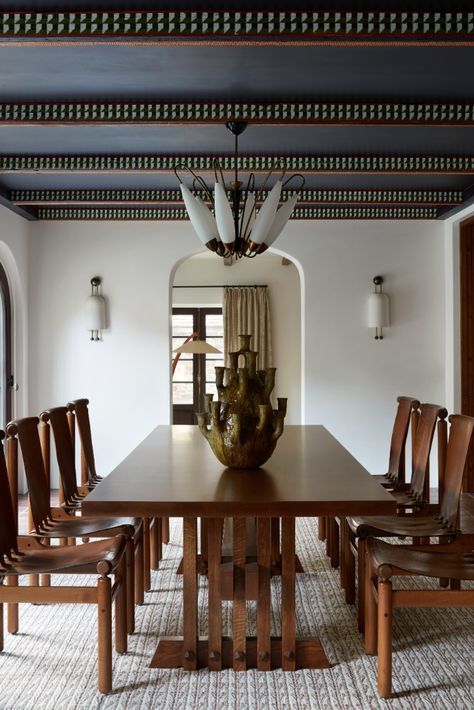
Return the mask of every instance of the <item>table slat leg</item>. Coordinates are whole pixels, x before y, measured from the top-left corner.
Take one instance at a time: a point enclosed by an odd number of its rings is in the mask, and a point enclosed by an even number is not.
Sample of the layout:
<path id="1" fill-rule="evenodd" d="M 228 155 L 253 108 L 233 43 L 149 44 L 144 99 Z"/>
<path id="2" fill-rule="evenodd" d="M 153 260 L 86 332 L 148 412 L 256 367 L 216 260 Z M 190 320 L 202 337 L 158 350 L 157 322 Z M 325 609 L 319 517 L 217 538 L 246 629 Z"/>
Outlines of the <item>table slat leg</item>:
<path id="1" fill-rule="evenodd" d="M 286 671 L 294 671 L 296 667 L 295 611 L 295 518 L 285 517 L 282 520 L 282 669 Z"/>
<path id="2" fill-rule="evenodd" d="M 232 616 L 233 638 L 233 669 L 236 671 L 242 671 L 246 670 L 246 617 L 245 584 L 246 542 L 246 518 L 239 517 L 233 519 L 233 605 Z"/>
<path id="3" fill-rule="evenodd" d="M 198 608 L 197 603 L 197 567 L 196 563 L 197 545 L 197 519 L 193 517 L 184 517 L 183 522 L 183 627 L 183 669 L 188 670 L 197 670 L 197 663 Z"/>
<path id="4" fill-rule="evenodd" d="M 222 519 L 214 518 L 209 518 L 208 523 L 208 664 L 209 670 L 220 671 L 222 668 L 222 617 L 221 594 L 221 552 L 222 530 Z"/>
<path id="5" fill-rule="evenodd" d="M 271 528 L 272 526 L 270 518 L 258 518 L 257 541 L 258 585 L 257 618 L 257 669 L 263 671 L 269 671 L 271 668 L 271 649 L 270 626 L 271 594 L 270 584 L 271 572 Z"/>

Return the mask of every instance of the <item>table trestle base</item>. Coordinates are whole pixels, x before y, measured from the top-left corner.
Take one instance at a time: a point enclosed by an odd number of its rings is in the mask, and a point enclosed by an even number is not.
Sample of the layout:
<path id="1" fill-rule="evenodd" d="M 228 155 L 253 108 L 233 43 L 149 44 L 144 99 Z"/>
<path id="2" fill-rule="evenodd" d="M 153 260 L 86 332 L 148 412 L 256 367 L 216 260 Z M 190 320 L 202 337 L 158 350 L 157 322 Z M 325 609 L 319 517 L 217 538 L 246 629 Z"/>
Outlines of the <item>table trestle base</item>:
<path id="1" fill-rule="evenodd" d="M 150 665 L 153 668 L 179 668 L 184 666 L 184 643 L 182 637 L 163 637 L 159 639 L 158 645 Z M 308 668 L 315 669 L 322 669 L 331 667 L 319 639 L 315 638 L 296 639 L 296 669 Z M 236 661 L 233 650 L 234 642 L 231 637 L 222 637 L 221 644 L 221 662 L 222 668 L 234 668 L 234 670 L 243 670 L 258 668 L 257 647 L 257 637 L 246 637 L 246 652 L 245 657 L 240 659 L 239 664 L 240 668 L 236 668 Z M 274 670 L 282 667 L 282 642 L 281 637 L 271 637 L 270 663 L 267 670 Z M 196 665 L 197 669 L 208 667 L 208 638 L 200 638 L 197 642 L 197 652 Z"/>

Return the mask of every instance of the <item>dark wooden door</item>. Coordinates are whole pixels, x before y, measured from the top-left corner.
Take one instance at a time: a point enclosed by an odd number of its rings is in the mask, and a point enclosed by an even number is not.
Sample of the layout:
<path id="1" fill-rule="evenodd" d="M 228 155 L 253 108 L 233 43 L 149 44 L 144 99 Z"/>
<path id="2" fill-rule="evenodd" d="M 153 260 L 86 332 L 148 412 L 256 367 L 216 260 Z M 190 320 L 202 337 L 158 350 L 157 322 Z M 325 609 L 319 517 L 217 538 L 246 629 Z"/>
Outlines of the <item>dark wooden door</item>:
<path id="1" fill-rule="evenodd" d="M 213 392 L 216 398 L 214 366 L 223 366 L 223 354 L 205 354 L 198 355 L 182 354 L 180 358 L 173 376 L 173 424 L 197 424 L 195 413 L 204 411 L 204 393 Z M 216 347 L 222 352 L 223 344 L 222 308 L 173 308 L 172 315 L 172 350 L 183 343 L 185 339 L 193 333 L 198 333 L 200 339 L 204 339 Z"/>
<path id="2" fill-rule="evenodd" d="M 460 224 L 460 282 L 461 322 L 461 409 L 464 414 L 474 416 L 474 218 Z M 474 493 L 474 442 L 471 443 L 464 474 L 463 490 Z"/>
<path id="3" fill-rule="evenodd" d="M 12 419 L 12 395 L 14 384 L 14 377 L 12 371 L 12 343 L 11 330 L 12 316 L 10 290 L 6 272 L 0 263 L 0 428 L 5 429 L 7 423 Z"/>

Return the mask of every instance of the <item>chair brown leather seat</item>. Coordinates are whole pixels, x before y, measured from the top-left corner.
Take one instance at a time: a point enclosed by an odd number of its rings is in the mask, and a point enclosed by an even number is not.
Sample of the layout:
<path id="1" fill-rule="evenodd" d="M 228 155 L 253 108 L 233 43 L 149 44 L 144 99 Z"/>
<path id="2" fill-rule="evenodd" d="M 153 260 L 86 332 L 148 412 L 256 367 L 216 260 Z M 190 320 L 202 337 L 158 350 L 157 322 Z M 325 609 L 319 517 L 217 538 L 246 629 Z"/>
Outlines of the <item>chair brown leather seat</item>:
<path id="1" fill-rule="evenodd" d="M 412 431 L 414 431 L 418 417 L 419 401 L 413 397 L 399 396 L 397 400 L 397 410 L 392 431 L 388 470 L 386 474 L 372 476 L 384 486 L 392 490 L 397 490 L 405 483 L 405 448 L 410 422 L 412 422 Z M 326 551 L 330 557 L 332 566 L 337 567 L 340 562 L 340 557 L 344 555 L 344 540 L 340 541 L 341 536 L 344 537 L 345 532 L 343 523 L 336 517 L 326 517 L 318 518 L 318 533 L 319 539 L 326 539 Z M 342 587 L 346 589 L 346 600 L 352 604 L 355 590 L 351 581 L 346 579 L 346 568 L 342 562 L 340 578 Z M 406 497 L 406 492 L 399 492 L 399 505 L 414 505 L 413 501 Z"/>
<path id="2" fill-rule="evenodd" d="M 34 528 L 30 533 L 40 539 L 63 539 L 109 537 L 120 533 L 125 535 L 128 541 L 127 560 L 127 620 L 129 634 L 134 631 L 134 596 L 138 603 L 143 603 L 143 528 L 141 519 L 130 517 L 123 518 L 111 517 L 78 517 L 61 508 L 51 508 L 49 498 L 50 494 L 45 472 L 38 430 L 38 417 L 28 417 L 11 422 L 7 428 L 8 442 L 18 439 L 22 452 L 25 472 L 28 484 L 30 507 Z M 135 551 L 139 560 L 135 566 Z"/>
<path id="3" fill-rule="evenodd" d="M 369 516 L 346 518 L 344 524 L 342 563 L 345 568 L 346 590 L 346 600 L 353 602 L 355 585 L 354 558 L 358 560 L 358 583 L 359 587 L 358 602 L 358 624 L 362 632 L 364 624 L 364 554 L 363 547 L 364 541 L 368 536 L 385 537 L 436 537 L 456 534 L 456 514 L 453 518 L 442 507 L 439 515 L 427 512 L 389 516 Z M 422 503 L 425 477 L 428 469 L 430 452 L 437 420 L 444 421 L 447 415 L 445 408 L 430 404 L 422 404 L 413 447 L 413 466 L 412 479 L 408 494 L 411 500 L 409 507 L 415 508 Z"/>
<path id="4" fill-rule="evenodd" d="M 11 575 L 58 573 L 76 574 L 97 573 L 97 560 L 106 563 L 109 567 L 109 572 L 117 566 L 121 557 L 125 552 L 127 539 L 125 535 L 119 534 L 113 537 L 74 547 L 48 546 L 40 546 L 37 541 L 28 536 L 18 536 L 18 555 L 15 554 L 14 560 L 11 564 L 6 561 L 0 562 L 0 574 Z"/>
<path id="5" fill-rule="evenodd" d="M 398 396 L 397 401 L 398 405 L 393 427 L 390 445 L 390 452 L 388 470 L 385 474 L 377 474 L 372 476 L 385 487 L 396 488 L 405 482 L 405 446 L 411 419 L 416 415 L 420 405 L 420 401 L 412 397 L 402 396 Z"/>
<path id="6" fill-rule="evenodd" d="M 392 694 L 392 608 L 409 607 L 474 607 L 474 589 L 460 589 L 461 580 L 474 580 L 474 535 L 461 535 L 453 543 L 445 545 L 417 546 L 393 545 L 374 538 L 368 539 L 366 545 L 365 622 L 365 651 L 369 654 L 378 653 L 378 690 L 381 697 L 387 698 Z M 400 575 L 419 576 L 435 578 L 442 577 L 451 580 L 451 589 L 420 588 L 418 584 L 413 588 L 392 589 L 391 577 Z"/>
<path id="7" fill-rule="evenodd" d="M 97 474 L 92 438 L 88 405 L 90 401 L 84 397 L 71 401 L 67 404 L 68 416 L 76 418 L 81 444 L 81 480 L 90 490 L 103 478 Z M 144 588 L 149 591 L 151 585 L 150 568 L 157 569 L 162 555 L 162 543 L 169 542 L 169 518 L 144 518 Z"/>
<path id="8" fill-rule="evenodd" d="M 13 507 L 3 447 L 0 442 L 0 652 L 4 649 L 3 604 L 8 603 L 8 631 L 16 634 L 19 628 L 19 603 L 79 603 L 96 604 L 98 613 L 98 690 L 105 693 L 112 690 L 112 641 L 111 637 L 112 621 L 112 602 L 115 598 L 115 644 L 117 652 L 126 653 L 127 647 L 126 552 L 129 541 L 125 535 L 118 535 L 107 539 L 72 547 L 45 546 L 36 538 L 29 536 L 18 536 L 15 511 Z M 99 575 L 96 586 L 41 586 L 31 583 L 31 575 L 37 579 L 39 574 L 88 574 Z M 18 578 L 25 574 L 30 575 L 30 585 L 18 585 Z M 0 431 L 0 441 L 4 439 L 4 432 Z M 110 574 L 114 575 L 113 586 L 110 578 Z"/>

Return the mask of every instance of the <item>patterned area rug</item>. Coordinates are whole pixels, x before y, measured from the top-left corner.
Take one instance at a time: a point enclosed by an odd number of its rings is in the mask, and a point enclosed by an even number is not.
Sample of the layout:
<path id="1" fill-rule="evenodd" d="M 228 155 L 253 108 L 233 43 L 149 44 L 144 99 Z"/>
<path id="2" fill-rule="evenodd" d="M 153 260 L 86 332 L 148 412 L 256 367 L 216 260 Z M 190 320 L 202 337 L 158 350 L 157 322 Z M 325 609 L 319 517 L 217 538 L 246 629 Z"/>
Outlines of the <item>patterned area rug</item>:
<path id="1" fill-rule="evenodd" d="M 114 692 L 107 696 L 97 694 L 96 606 L 65 605 L 57 606 L 23 605 L 20 609 L 20 633 L 14 636 L 5 634 L 5 649 L 0 655 L 0 710 L 74 710 L 96 708 L 103 710 L 172 710 L 222 710 L 242 708 L 254 710 L 319 709 L 324 710 L 344 708 L 352 710 L 434 708 L 465 709 L 474 707 L 474 653 L 473 610 L 396 610 L 394 614 L 394 698 L 388 701 L 379 700 L 376 688 L 376 659 L 365 656 L 361 637 L 356 628 L 354 608 L 345 604 L 336 571 L 330 568 L 323 546 L 317 539 L 315 519 L 300 519 L 297 523 L 297 550 L 306 572 L 297 576 L 297 632 L 299 636 L 320 636 L 332 667 L 326 670 L 303 670 L 292 673 L 250 671 L 239 673 L 228 670 L 218 673 L 150 669 L 149 664 L 160 635 L 178 635 L 182 633 L 182 578 L 175 573 L 182 552 L 180 520 L 172 520 L 170 544 L 165 546 L 160 571 L 153 574 L 152 589 L 146 596 L 146 603 L 137 609 L 135 634 L 129 638 L 129 653 L 113 657 Z M 248 633 L 255 633 L 255 603 L 248 603 Z M 206 580 L 200 577 L 200 605 L 205 608 Z M 228 603 L 223 603 L 224 622 L 230 629 L 231 613 Z M 201 613 L 200 633 L 205 635 L 207 622 L 205 613 Z M 274 613 L 272 633 L 278 634 L 279 616 Z M 274 578 L 272 593 L 279 597 L 279 580 Z M 62 583 L 71 583 L 71 578 L 63 577 Z"/>

